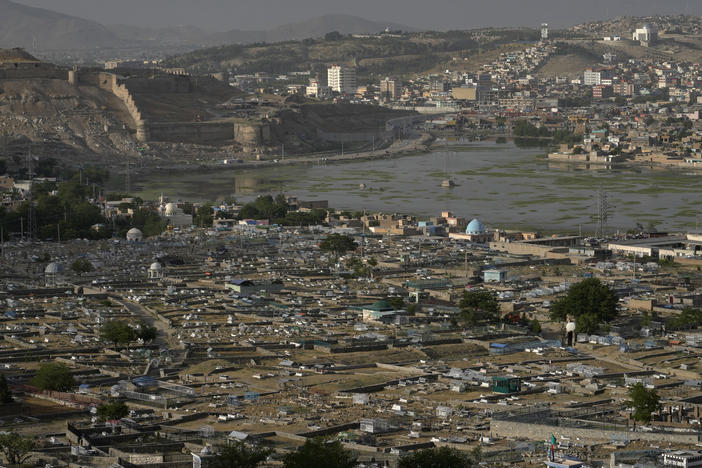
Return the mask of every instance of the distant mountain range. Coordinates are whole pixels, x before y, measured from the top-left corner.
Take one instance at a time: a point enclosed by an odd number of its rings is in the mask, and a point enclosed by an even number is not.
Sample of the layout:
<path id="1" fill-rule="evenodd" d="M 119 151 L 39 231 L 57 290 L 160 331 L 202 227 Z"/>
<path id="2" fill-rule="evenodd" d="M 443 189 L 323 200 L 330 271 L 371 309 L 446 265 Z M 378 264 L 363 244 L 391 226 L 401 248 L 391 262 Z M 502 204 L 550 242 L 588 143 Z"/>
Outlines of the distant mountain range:
<path id="1" fill-rule="evenodd" d="M 6 48 L 15 47 L 22 47 L 32 51 L 33 46 L 49 49 L 66 49 L 108 47 L 121 39 L 104 26 L 96 22 L 58 13 L 50 10 L 26 6 L 7 0 L 0 0 L 0 47 Z"/>
<path id="2" fill-rule="evenodd" d="M 97 22 L 59 13 L 46 9 L 25 6 L 9 0 L 0 0 L 0 48 L 21 47 L 30 50 L 85 50 L 107 48 L 117 49 L 142 47 L 146 49 L 153 47 L 163 50 L 169 46 L 194 48 L 235 43 L 273 42 L 320 37 L 329 32 L 337 31 L 343 34 L 375 33 L 389 27 L 395 30 L 417 31 L 413 28 L 393 23 L 382 23 L 348 15 L 328 15 L 296 23 L 287 24 L 268 30 L 234 30 L 212 33 L 195 27 L 185 26 L 155 29 L 123 25 L 104 25 Z"/>

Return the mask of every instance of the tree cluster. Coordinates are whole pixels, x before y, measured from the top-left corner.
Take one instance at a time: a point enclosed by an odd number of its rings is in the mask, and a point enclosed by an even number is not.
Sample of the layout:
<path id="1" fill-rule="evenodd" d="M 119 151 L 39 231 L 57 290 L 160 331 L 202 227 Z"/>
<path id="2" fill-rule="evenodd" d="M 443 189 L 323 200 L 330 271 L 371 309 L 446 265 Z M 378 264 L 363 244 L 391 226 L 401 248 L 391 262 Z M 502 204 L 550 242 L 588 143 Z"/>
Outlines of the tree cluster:
<path id="1" fill-rule="evenodd" d="M 283 458 L 284 468 L 354 468 L 356 465 L 356 458 L 338 441 L 333 441 L 322 438 L 306 439 L 305 444 L 299 447 L 297 451 L 288 454 Z"/>
<path id="2" fill-rule="evenodd" d="M 702 324 L 702 311 L 698 309 L 694 309 L 690 307 L 685 307 L 678 315 L 668 318 L 665 323 L 666 329 L 672 331 L 692 329 Z"/>
<path id="3" fill-rule="evenodd" d="M 0 450 L 5 456 L 10 465 L 21 465 L 31 456 L 30 453 L 36 446 L 35 441 L 29 438 L 20 435 L 14 432 L 10 432 L 8 433 L 0 433 Z"/>
<path id="4" fill-rule="evenodd" d="M 582 135 L 574 134 L 566 130 L 557 130 L 551 131 L 545 127 L 537 127 L 526 120 L 522 119 L 517 121 L 513 125 L 513 132 L 516 137 L 521 138 L 551 139 L 551 144 L 562 144 L 560 143 L 574 144 L 582 141 Z"/>
<path id="5" fill-rule="evenodd" d="M 463 295 L 458 305 L 461 310 L 460 314 L 460 318 L 466 326 L 474 326 L 481 323 L 493 323 L 499 321 L 500 317 L 500 310 L 497 298 L 494 292 L 486 290 L 476 290 L 474 291 L 464 291 Z"/>
<path id="6" fill-rule="evenodd" d="M 98 406 L 96 415 L 103 421 L 108 420 L 118 420 L 125 417 L 129 414 L 129 409 L 127 405 L 123 402 L 119 401 L 113 401 Z"/>
<path id="7" fill-rule="evenodd" d="M 331 234 L 322 240 L 319 246 L 321 251 L 332 253 L 337 257 L 342 255 L 349 251 L 354 250 L 359 246 L 354 240 L 352 236 L 340 234 Z"/>
<path id="8" fill-rule="evenodd" d="M 629 390 L 629 396 L 631 400 L 627 404 L 635 409 L 632 414 L 633 419 L 647 424 L 652 418 L 652 414 L 660 408 L 659 397 L 655 389 L 648 389 L 640 382 L 632 386 Z"/>
<path id="9" fill-rule="evenodd" d="M 94 270 L 94 268 L 92 264 L 89 260 L 80 258 L 71 263 L 71 269 L 75 272 L 79 274 L 90 272 Z"/>
<path id="10" fill-rule="evenodd" d="M 350 451 L 345 448 L 340 441 L 323 438 L 308 439 L 296 451 L 289 453 L 283 457 L 283 468 L 354 468 L 357 464 L 357 460 Z M 481 452 L 479 447 L 469 452 L 464 452 L 450 447 L 441 447 L 415 451 L 402 456 L 398 463 L 398 468 L 471 468 L 478 465 L 481 459 Z M 266 461 L 272 453 L 270 449 L 252 446 L 242 442 L 236 442 L 226 447 L 218 448 L 218 454 L 209 461 L 208 466 L 215 468 L 256 468 Z"/>
<path id="11" fill-rule="evenodd" d="M 572 286 L 566 295 L 558 299 L 552 304 L 551 317 L 554 320 L 564 321 L 568 315 L 575 320 L 577 332 L 591 334 L 597 332 L 601 325 L 616 318 L 618 314 L 618 297 L 613 290 L 596 278 L 588 278 Z"/>
<path id="12" fill-rule="evenodd" d="M 140 339 L 146 342 L 154 340 L 157 335 L 157 329 L 144 322 L 140 322 L 136 328 L 123 321 L 117 320 L 112 320 L 103 324 L 100 329 L 100 338 L 106 342 L 110 342 L 117 346 L 121 345 L 126 346 L 135 340 Z"/>
<path id="13" fill-rule="evenodd" d="M 243 442 L 235 442 L 230 445 L 219 449 L 219 452 L 207 465 L 213 468 L 255 468 L 265 461 L 273 451 L 267 448 L 256 447 L 248 445 Z"/>
<path id="14" fill-rule="evenodd" d="M 110 177 L 106 171 L 95 168 L 89 168 L 73 175 L 68 181 L 56 184 L 51 182 L 34 183 L 33 195 L 35 203 L 34 212 L 37 224 L 37 237 L 43 240 L 68 240 L 77 238 L 104 239 L 115 235 L 123 237 L 130 228 L 137 227 L 148 237 L 161 234 L 165 230 L 167 223 L 154 211 L 141 207 L 142 199 L 137 199 L 132 203 L 119 207 L 124 211 L 131 208 L 134 212 L 131 217 L 119 217 L 114 220 L 114 227 L 108 224 L 99 207 L 93 200 L 97 188 Z M 11 211 L 0 206 L 0 224 L 7 235 L 16 235 L 23 231 L 27 232 L 27 224 L 29 217 L 29 201 L 21 202 L 17 209 Z M 121 199 L 128 194 L 115 194 L 112 198 Z"/>
<path id="15" fill-rule="evenodd" d="M 475 450 L 471 453 L 464 452 L 450 447 L 437 447 L 427 449 L 419 450 L 409 453 L 401 457 L 398 464 L 398 468 L 471 468 L 478 465 L 480 458 L 480 450 Z"/>
<path id="16" fill-rule="evenodd" d="M 51 362 L 42 365 L 37 371 L 30 383 L 41 390 L 56 391 L 67 391 L 75 387 L 76 383 L 69 367 L 62 363 L 58 362 Z"/>
<path id="17" fill-rule="evenodd" d="M 6 378 L 4 374 L 0 374 L 0 404 L 7 404 L 13 401 L 12 393 L 10 389 Z"/>

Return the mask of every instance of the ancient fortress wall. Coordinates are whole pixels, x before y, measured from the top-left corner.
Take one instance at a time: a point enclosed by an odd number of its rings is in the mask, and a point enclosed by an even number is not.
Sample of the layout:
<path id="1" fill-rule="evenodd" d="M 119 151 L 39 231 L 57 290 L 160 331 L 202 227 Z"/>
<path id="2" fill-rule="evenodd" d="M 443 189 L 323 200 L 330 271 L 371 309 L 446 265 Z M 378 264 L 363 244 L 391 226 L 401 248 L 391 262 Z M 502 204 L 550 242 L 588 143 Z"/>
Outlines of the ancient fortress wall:
<path id="1" fill-rule="evenodd" d="M 95 86 L 113 94 L 123 102 L 134 122 L 137 130 L 136 139 L 143 142 L 152 141 L 202 143 L 219 143 L 235 140 L 246 146 L 256 146 L 270 142 L 270 128 L 267 124 L 251 123 L 239 123 L 231 121 L 196 122 L 149 122 L 143 115 L 133 97 L 133 93 L 188 93 L 193 91 L 193 86 L 189 76 L 173 75 L 154 78 L 121 78 L 116 74 L 104 72 L 80 72 L 72 70 L 68 72 L 68 82 L 74 85 L 86 85 Z"/>
<path id="2" fill-rule="evenodd" d="M 140 141 L 148 141 L 148 134 L 147 123 L 143 118 L 142 114 L 139 110 L 127 86 L 121 81 L 117 75 L 105 72 L 80 72 L 76 69 L 68 71 L 68 82 L 73 85 L 81 85 L 94 86 L 111 93 L 121 100 L 125 105 L 137 129 L 137 139 Z"/>

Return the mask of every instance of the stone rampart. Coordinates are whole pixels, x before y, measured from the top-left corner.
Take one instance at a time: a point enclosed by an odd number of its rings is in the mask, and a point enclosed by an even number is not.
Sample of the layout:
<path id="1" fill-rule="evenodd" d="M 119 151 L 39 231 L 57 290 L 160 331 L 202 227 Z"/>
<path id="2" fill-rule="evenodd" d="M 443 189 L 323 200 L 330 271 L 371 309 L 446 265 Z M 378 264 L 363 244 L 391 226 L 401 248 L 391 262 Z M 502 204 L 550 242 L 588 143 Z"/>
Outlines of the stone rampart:
<path id="1" fill-rule="evenodd" d="M 597 428 L 579 428 L 530 423 L 511 420 L 498 420 L 492 419 L 489 430 L 496 436 L 508 438 L 525 438 L 533 440 L 543 440 L 545 434 L 555 434 L 560 437 L 590 441 L 608 441 L 614 438 L 620 438 L 656 442 L 672 442 L 684 444 L 692 444 L 697 443 L 697 434 L 689 433 L 655 432 L 639 432 L 627 431 L 623 428 L 616 431 L 610 431 Z"/>
<path id="2" fill-rule="evenodd" d="M 224 121 L 210 122 L 151 122 L 145 119 L 134 98 L 134 94 L 188 93 L 193 91 L 193 84 L 189 76 L 170 75 L 151 78 L 143 77 L 123 78 L 113 73 L 89 71 L 83 72 L 75 69 L 67 72 L 67 78 L 71 84 L 95 86 L 111 93 L 123 102 L 135 124 L 137 140 L 143 142 L 150 141 L 183 142 L 203 144 L 214 143 L 221 143 L 235 140 L 246 146 L 258 146 L 270 143 L 270 126 L 266 124 Z"/>

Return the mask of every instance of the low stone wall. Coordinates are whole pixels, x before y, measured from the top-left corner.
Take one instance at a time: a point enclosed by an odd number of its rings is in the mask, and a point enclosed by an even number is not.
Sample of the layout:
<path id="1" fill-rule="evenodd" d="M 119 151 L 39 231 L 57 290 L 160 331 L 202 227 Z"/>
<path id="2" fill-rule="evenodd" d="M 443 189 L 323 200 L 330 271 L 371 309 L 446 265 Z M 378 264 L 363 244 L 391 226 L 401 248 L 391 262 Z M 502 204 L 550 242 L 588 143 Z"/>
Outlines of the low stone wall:
<path id="1" fill-rule="evenodd" d="M 692 444 L 697 443 L 697 434 L 619 431 L 610 431 L 598 429 L 575 428 L 519 422 L 511 420 L 493 420 L 490 425 L 490 431 L 497 436 L 508 438 L 517 438 L 521 437 L 533 440 L 543 440 L 545 434 L 553 434 L 560 437 L 566 437 L 572 439 L 581 439 L 589 441 L 608 441 L 613 438 L 660 442 L 672 442 L 684 444 Z"/>
<path id="2" fill-rule="evenodd" d="M 385 140 L 391 139 L 395 134 L 394 130 L 360 132 L 351 132 L 347 133 L 341 132 L 326 132 L 321 130 L 317 130 L 317 134 L 320 139 L 328 141 L 341 143 L 342 142 L 346 143 L 353 142 L 370 142 L 374 140 L 378 144 Z"/>

